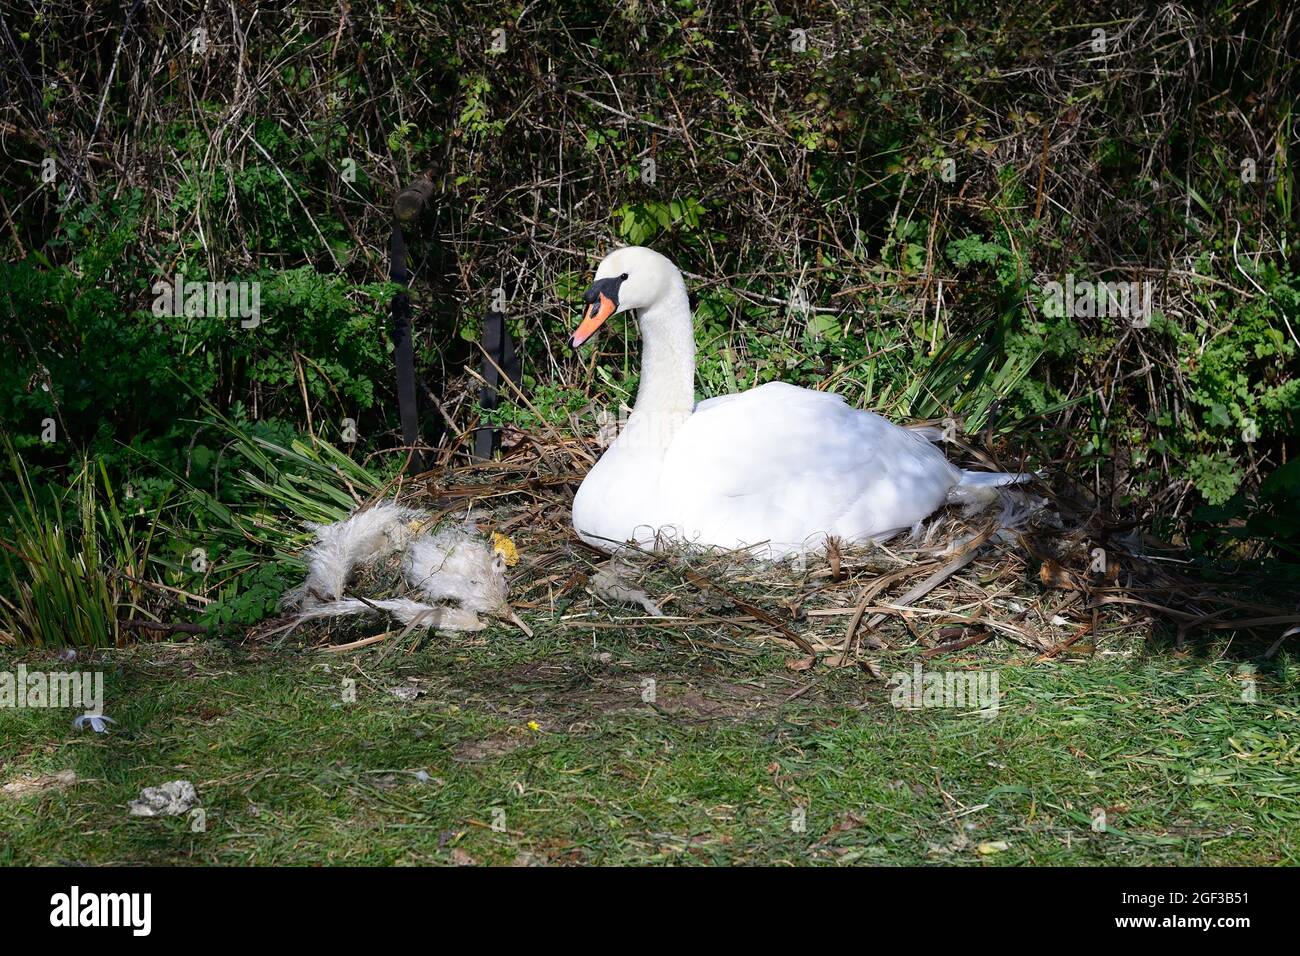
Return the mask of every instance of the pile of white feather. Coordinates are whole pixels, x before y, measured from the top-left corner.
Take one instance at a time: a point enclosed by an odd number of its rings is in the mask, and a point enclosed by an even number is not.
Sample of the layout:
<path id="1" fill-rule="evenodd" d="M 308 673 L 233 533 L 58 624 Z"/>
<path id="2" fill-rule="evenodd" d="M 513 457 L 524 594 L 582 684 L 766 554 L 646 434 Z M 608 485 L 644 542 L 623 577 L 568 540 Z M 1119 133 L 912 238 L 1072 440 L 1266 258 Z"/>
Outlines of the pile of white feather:
<path id="1" fill-rule="evenodd" d="M 312 526 L 316 539 L 303 554 L 309 571 L 303 583 L 282 596 L 281 606 L 298 610 L 295 623 L 314 619 L 385 613 L 407 626 L 452 631 L 478 631 L 487 626 L 480 614 L 508 618 L 528 634 L 530 629 L 509 609 L 506 570 L 515 555 L 512 543 L 498 534 L 491 541 L 471 526 L 446 526 L 430 531 L 433 520 L 426 512 L 389 502 L 381 502 L 365 507 L 339 522 Z M 368 599 L 344 594 L 348 584 L 359 571 L 375 569 L 382 565 L 393 565 L 400 578 L 399 585 L 411 596 Z"/>

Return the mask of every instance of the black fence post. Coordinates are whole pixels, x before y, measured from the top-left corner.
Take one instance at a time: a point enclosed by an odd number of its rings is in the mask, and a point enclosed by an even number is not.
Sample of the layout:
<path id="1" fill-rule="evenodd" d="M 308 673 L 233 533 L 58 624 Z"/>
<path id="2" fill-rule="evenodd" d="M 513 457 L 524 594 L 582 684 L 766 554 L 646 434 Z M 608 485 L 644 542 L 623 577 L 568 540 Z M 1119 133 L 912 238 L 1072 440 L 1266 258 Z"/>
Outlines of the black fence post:
<path id="1" fill-rule="evenodd" d="M 505 314 L 493 310 L 485 314 L 482 329 L 482 342 L 484 353 L 481 369 L 481 375 L 485 383 L 480 392 L 480 407 L 485 412 L 496 408 L 498 404 L 498 389 L 501 373 L 517 387 L 520 383 L 521 365 L 505 323 Z M 499 444 L 499 429 L 481 423 L 475 432 L 474 457 L 483 460 L 491 459 Z"/>
<path id="2" fill-rule="evenodd" d="M 419 424 L 411 324 L 412 318 L 408 286 L 410 277 L 407 267 L 407 253 L 402 225 L 412 225 L 418 221 L 433 193 L 433 180 L 426 174 L 416 179 L 401 190 L 394 201 L 394 219 L 390 253 L 390 279 L 403 288 L 393 298 L 391 335 L 394 346 L 399 412 L 404 446 L 413 449 L 420 444 Z M 428 463 L 424 452 L 414 451 L 410 463 L 415 470 L 423 470 Z"/>

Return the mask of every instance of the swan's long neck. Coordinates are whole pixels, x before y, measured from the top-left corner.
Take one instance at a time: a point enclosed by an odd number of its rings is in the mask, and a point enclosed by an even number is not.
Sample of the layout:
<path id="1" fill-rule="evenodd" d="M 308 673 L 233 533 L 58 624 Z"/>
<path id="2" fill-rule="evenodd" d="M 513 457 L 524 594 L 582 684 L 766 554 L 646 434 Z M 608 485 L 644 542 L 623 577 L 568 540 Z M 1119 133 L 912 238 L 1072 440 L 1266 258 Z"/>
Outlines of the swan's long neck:
<path id="1" fill-rule="evenodd" d="M 639 310 L 638 317 L 642 339 L 642 367 L 636 402 L 625 429 L 623 438 L 660 450 L 666 448 L 675 432 L 692 412 L 694 405 L 695 346 L 691 313 L 687 292 L 680 276 L 675 276 L 670 291 L 649 307 Z"/>

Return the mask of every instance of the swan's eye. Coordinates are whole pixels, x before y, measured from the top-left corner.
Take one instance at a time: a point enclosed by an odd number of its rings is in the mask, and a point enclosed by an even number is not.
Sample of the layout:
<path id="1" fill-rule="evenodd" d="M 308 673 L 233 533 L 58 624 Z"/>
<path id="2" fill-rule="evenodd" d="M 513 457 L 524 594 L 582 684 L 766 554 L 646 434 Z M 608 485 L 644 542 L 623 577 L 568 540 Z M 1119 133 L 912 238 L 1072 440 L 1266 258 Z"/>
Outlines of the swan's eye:
<path id="1" fill-rule="evenodd" d="M 619 277 L 620 281 L 624 281 L 628 279 L 628 273 L 624 273 Z"/>

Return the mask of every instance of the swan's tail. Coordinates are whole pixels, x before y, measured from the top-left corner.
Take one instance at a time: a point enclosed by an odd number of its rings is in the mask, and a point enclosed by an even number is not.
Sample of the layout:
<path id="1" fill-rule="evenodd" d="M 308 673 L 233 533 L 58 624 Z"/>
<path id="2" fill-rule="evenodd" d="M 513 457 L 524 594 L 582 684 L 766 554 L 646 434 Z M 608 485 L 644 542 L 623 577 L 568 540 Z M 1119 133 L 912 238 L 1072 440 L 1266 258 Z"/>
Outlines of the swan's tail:
<path id="1" fill-rule="evenodd" d="M 969 511 L 978 510 L 992 503 L 998 497 L 998 489 L 1010 485 L 1031 481 L 1041 476 L 1034 473 L 975 472 L 963 470 L 959 482 L 948 492 L 948 503 L 961 505 Z"/>

